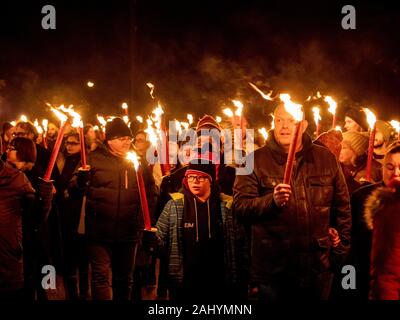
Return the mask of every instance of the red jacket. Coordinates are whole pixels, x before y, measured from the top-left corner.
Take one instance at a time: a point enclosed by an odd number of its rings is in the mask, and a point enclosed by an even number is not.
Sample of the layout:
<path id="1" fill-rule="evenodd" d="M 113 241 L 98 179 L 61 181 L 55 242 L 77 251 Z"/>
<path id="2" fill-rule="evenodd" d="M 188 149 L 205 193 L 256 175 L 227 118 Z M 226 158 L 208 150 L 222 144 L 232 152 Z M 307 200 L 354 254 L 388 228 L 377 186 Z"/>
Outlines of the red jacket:
<path id="1" fill-rule="evenodd" d="M 370 274 L 371 278 L 370 287 L 370 299 L 377 300 L 400 300 L 400 191 L 394 192 L 390 189 L 385 187 L 380 187 L 371 194 L 366 203 L 365 215 L 368 225 L 373 228 L 373 233 Z"/>

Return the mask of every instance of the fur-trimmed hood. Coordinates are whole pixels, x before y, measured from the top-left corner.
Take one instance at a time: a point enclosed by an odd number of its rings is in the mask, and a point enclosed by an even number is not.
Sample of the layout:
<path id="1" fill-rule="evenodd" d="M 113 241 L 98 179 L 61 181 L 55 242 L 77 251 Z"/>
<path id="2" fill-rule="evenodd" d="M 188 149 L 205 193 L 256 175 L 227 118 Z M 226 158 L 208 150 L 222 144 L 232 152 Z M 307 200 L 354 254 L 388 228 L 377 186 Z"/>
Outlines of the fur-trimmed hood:
<path id="1" fill-rule="evenodd" d="M 373 191 L 370 196 L 366 199 L 364 213 L 364 218 L 367 225 L 369 229 L 373 229 L 374 218 L 377 217 L 377 214 L 386 214 L 396 213 L 400 215 L 400 188 L 395 189 L 384 186 L 382 186 Z"/>

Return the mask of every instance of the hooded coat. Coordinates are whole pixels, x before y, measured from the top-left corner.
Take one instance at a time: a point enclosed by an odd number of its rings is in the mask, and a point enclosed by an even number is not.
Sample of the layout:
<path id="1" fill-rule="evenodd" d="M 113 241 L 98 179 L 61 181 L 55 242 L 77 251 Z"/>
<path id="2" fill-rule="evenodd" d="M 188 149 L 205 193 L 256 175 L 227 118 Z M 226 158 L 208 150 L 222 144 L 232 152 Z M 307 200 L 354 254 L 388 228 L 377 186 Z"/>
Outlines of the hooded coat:
<path id="1" fill-rule="evenodd" d="M 370 275 L 370 291 L 369 298 L 375 300 L 400 300 L 400 192 L 386 187 L 380 187 L 374 190 L 366 202 L 365 211 L 365 217 L 367 224 L 372 230 L 372 245 Z"/>

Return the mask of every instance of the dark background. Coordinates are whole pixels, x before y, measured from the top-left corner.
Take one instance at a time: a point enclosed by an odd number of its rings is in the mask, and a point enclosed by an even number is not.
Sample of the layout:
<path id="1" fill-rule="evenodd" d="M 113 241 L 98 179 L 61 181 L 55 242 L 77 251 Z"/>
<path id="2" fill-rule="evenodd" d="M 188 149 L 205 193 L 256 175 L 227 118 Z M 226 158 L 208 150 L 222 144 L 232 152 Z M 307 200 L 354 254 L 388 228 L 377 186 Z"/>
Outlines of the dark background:
<path id="1" fill-rule="evenodd" d="M 215 0 L 167 1 L 146 0 L 86 1 L 6 1 L 0 3 L 0 120 L 12 120 L 22 112 L 38 117 L 48 112 L 43 102 L 73 104 L 92 122 L 96 113 L 120 114 L 120 104 L 128 101 L 132 115 L 149 113 L 156 103 L 150 97 L 147 81 L 156 85 L 155 94 L 170 115 L 183 119 L 189 111 L 200 117 L 207 111 L 216 116 L 224 106 L 231 106 L 231 99 L 239 98 L 244 102 L 248 117 L 255 125 L 266 120 L 264 116 L 271 111 L 263 99 L 247 85 L 250 80 L 266 91 L 289 92 L 295 101 L 301 102 L 318 91 L 334 97 L 339 103 L 339 116 L 351 105 L 369 106 L 376 110 L 379 118 L 389 119 L 399 117 L 400 87 L 399 73 L 400 69 L 400 7 L 390 2 L 288 1 Z M 342 7 L 347 4 L 355 5 L 357 15 L 357 30 L 345 30 L 341 29 Z M 47 4 L 54 5 L 57 13 L 56 30 L 43 30 L 41 7 Z M 88 79 L 95 83 L 94 89 L 86 86 Z"/>

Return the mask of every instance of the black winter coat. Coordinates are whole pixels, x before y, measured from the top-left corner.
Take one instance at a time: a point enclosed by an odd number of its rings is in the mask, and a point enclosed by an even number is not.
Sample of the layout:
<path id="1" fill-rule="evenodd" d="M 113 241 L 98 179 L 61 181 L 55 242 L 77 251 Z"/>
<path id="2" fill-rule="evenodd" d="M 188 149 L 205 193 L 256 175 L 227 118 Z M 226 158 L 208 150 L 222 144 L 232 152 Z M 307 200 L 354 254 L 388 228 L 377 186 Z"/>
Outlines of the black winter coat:
<path id="1" fill-rule="evenodd" d="M 338 265 L 342 262 L 349 250 L 351 221 L 349 195 L 342 171 L 334 155 L 328 149 L 313 144 L 309 136 L 304 133 L 302 150 L 296 154 L 296 161 L 291 182 L 292 194 L 288 205 L 282 208 L 278 208 L 273 199 L 274 187 L 283 181 L 285 166 L 287 155 L 278 145 L 271 133 L 267 145 L 254 152 L 254 169 L 251 174 L 236 177 L 234 188 L 234 214 L 238 220 L 251 225 L 252 238 L 251 253 L 251 281 L 262 283 L 269 280 L 275 274 L 289 274 L 295 277 L 303 277 L 312 274 L 318 274 L 331 271 L 333 267 Z M 333 250 L 328 234 L 328 228 L 333 225 L 338 231 L 341 241 L 340 245 Z"/>
<path id="2" fill-rule="evenodd" d="M 86 212 L 85 224 L 86 230 L 86 234 L 88 241 L 113 242 L 131 242 L 139 240 L 141 238 L 144 225 L 136 176 L 133 164 L 126 159 L 115 156 L 110 152 L 108 148 L 102 146 L 88 154 L 88 163 L 91 167 L 91 175 L 87 191 Z M 148 202 L 151 215 L 154 211 L 157 198 L 157 193 L 153 177 L 147 166 L 142 166 L 145 185 Z M 71 191 L 73 194 L 75 188 L 79 188 L 76 175 L 71 182 Z"/>

